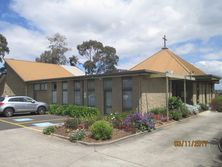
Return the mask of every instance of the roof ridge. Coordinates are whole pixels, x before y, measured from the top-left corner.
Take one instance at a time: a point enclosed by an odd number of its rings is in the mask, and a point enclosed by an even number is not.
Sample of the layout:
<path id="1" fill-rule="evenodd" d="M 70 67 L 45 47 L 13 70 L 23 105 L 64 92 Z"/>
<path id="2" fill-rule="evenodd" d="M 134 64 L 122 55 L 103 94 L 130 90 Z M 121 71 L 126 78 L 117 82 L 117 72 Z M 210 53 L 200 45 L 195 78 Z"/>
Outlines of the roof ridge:
<path id="1" fill-rule="evenodd" d="M 11 58 L 7 58 L 4 60 L 8 61 L 7 60 L 19 61 L 31 63 L 36 63 L 48 65 L 54 65 L 59 66 L 59 64 L 55 64 L 49 63 L 39 62 L 28 60 L 24 60 Z"/>
<path id="2" fill-rule="evenodd" d="M 142 61 L 136 65 L 130 68 L 129 70 L 131 70 L 136 67 L 138 66 L 149 59 L 157 54 L 163 50 L 159 50 L 159 51 L 147 58 Z"/>
<path id="3" fill-rule="evenodd" d="M 203 71 L 187 61 L 185 59 L 182 59 L 180 56 L 176 55 L 175 53 L 172 53 L 180 59 L 180 61 L 184 64 L 184 66 L 186 66 L 187 67 L 187 65 L 185 63 L 186 63 L 191 66 L 192 68 L 196 69 L 204 74 L 207 74 Z M 189 67 L 188 67 L 189 68 Z M 191 72 L 192 72 L 192 71 Z"/>
<path id="4" fill-rule="evenodd" d="M 167 51 L 173 59 L 175 59 L 185 70 L 186 71 L 189 73 L 193 72 L 189 70 L 186 66 L 186 65 L 183 64 L 183 62 L 180 62 L 182 61 L 178 59 L 177 56 L 178 55 L 175 55 L 172 51 L 168 50 Z"/>
<path id="5" fill-rule="evenodd" d="M 183 65 L 184 66 L 191 72 L 189 73 L 193 73 L 195 71 L 190 71 L 188 66 L 187 68 L 187 65 L 184 63 L 186 63 L 192 67 L 192 68 L 196 69 L 204 74 L 207 74 L 205 72 L 195 66 L 184 59 L 183 59 L 179 56 L 173 52 L 172 53 L 178 61 L 180 61 Z"/>

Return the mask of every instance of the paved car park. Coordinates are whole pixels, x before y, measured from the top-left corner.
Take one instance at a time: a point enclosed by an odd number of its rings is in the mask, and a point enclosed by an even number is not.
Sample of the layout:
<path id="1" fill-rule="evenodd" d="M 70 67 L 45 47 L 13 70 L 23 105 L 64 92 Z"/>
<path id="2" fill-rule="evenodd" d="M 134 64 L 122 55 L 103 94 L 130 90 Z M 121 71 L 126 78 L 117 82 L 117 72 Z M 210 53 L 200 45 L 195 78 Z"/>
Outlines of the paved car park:
<path id="1" fill-rule="evenodd" d="M 65 117 L 60 117 L 48 115 L 33 115 L 18 116 L 10 118 L 1 117 L 1 120 L 7 120 L 8 122 L 25 125 L 25 128 L 15 128 L 0 131 L 0 146 L 1 150 L 0 155 L 0 167 L 44 167 L 42 166 L 52 167 L 56 166 L 63 167 L 81 166 L 86 167 L 138 167 L 170 167 L 174 166 L 179 167 L 222 167 L 222 153 L 219 152 L 217 145 L 217 141 L 222 135 L 222 113 L 208 112 L 204 112 L 197 117 L 186 120 L 173 125 L 168 126 L 137 138 L 132 138 L 115 144 L 95 147 L 88 147 L 83 145 L 72 143 L 66 140 L 61 139 L 54 136 L 48 136 L 29 128 L 37 128 L 31 124 L 38 122 L 49 122 L 54 123 Z M 206 140 L 209 142 L 207 146 L 201 147 L 174 147 L 174 140 L 185 140 L 189 141 L 194 140 Z M 28 118 L 34 119 L 32 120 L 18 123 L 15 119 Z"/>
<path id="2" fill-rule="evenodd" d="M 0 116 L 0 130 L 14 129 L 17 128 L 25 128 L 39 131 L 40 130 L 45 127 L 50 126 L 51 126 L 63 123 L 66 118 L 67 117 L 51 115 L 50 114 L 40 115 L 22 114 L 24 115 L 17 115 L 12 117 L 8 117 Z"/>

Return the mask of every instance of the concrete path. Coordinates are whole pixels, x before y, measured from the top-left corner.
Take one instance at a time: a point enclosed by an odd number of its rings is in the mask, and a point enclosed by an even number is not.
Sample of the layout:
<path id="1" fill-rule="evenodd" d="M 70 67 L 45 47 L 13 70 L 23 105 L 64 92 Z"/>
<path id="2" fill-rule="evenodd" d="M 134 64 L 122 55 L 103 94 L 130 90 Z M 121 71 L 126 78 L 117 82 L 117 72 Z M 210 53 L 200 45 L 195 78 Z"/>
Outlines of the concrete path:
<path id="1" fill-rule="evenodd" d="M 197 117 L 164 128 L 143 136 L 141 138 L 131 139 L 127 141 L 116 144 L 106 146 L 90 147 L 71 143 L 62 139 L 50 136 L 45 136 L 35 131 L 23 128 L 4 130 L 0 131 L 0 166 L 3 167 L 70 167 L 117 167 L 137 167 L 141 166 L 152 167 L 222 167 L 222 155 L 219 151 L 216 144 L 217 140 L 222 136 L 222 113 L 204 112 Z M 199 140 L 207 140 L 211 143 L 204 147 L 174 147 L 174 140 L 184 140 L 188 141 Z"/>

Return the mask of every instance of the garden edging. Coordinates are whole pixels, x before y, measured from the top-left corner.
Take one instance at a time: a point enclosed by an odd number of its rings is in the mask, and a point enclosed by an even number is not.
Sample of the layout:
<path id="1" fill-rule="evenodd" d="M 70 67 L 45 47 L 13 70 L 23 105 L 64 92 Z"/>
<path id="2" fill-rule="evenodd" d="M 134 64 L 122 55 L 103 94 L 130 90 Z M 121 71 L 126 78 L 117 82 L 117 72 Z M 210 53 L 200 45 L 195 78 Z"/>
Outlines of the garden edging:
<path id="1" fill-rule="evenodd" d="M 123 141 L 124 140 L 130 139 L 131 138 L 140 136 L 144 135 L 151 132 L 145 131 L 143 131 L 145 132 L 138 132 L 138 133 L 123 137 L 115 140 L 102 142 L 98 143 L 93 143 L 81 141 L 77 141 L 76 143 L 79 143 L 83 145 L 90 146 L 100 146 L 107 145 Z M 202 112 L 195 115 L 191 116 L 187 118 L 182 119 L 182 120 L 169 123 L 170 124 L 161 125 L 157 127 L 156 126 L 156 130 L 160 130 L 162 128 L 173 125 L 174 124 L 175 124 L 186 121 L 187 120 L 199 117 L 199 114 L 204 113 Z M 56 134 L 52 133 L 54 134 L 50 134 L 53 136 L 68 140 L 70 138 L 68 137 Z M 150 131 L 153 132 L 155 131 Z M 204 112 L 206 112 L 205 110 Z"/>

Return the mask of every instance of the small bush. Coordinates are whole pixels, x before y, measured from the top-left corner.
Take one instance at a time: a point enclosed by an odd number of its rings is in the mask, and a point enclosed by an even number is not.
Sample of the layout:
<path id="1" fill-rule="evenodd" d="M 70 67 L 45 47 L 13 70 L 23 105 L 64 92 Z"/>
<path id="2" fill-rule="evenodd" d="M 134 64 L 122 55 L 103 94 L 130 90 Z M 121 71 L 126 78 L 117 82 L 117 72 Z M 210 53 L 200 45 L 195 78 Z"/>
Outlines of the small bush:
<path id="1" fill-rule="evenodd" d="M 169 100 L 169 110 L 174 110 L 179 109 L 182 105 L 183 104 L 181 99 L 178 97 L 172 96 L 174 97 L 170 97 Z"/>
<path id="2" fill-rule="evenodd" d="M 85 131 L 83 130 L 78 130 L 76 131 L 71 133 L 69 137 L 69 139 L 71 142 L 75 142 L 79 140 L 82 140 L 85 136 Z"/>
<path id="3" fill-rule="evenodd" d="M 182 113 L 182 117 L 186 118 L 187 117 L 191 114 L 190 113 L 188 109 L 185 105 L 184 103 L 180 108 L 180 112 Z"/>
<path id="4" fill-rule="evenodd" d="M 157 114 L 166 115 L 166 108 L 154 108 L 150 110 L 150 112 L 157 115 Z"/>
<path id="5" fill-rule="evenodd" d="M 110 124 L 109 122 L 102 120 L 98 121 L 97 121 L 94 123 L 93 124 L 90 128 L 91 134 L 92 132 L 92 137 L 96 139 L 97 140 L 103 139 L 102 140 L 110 139 L 112 135 L 113 128 Z"/>
<path id="6" fill-rule="evenodd" d="M 215 110 L 219 112 L 222 112 L 222 96 L 218 96 L 216 97 L 212 100 L 211 105 L 212 110 Z"/>
<path id="7" fill-rule="evenodd" d="M 43 129 L 43 134 L 48 135 L 49 135 L 55 132 L 55 127 L 51 126 L 49 127 L 47 127 Z"/>
<path id="8" fill-rule="evenodd" d="M 52 114 L 56 114 L 57 108 L 58 110 L 59 105 L 55 104 L 51 104 L 50 106 L 49 104 L 49 113 Z"/>
<path id="9" fill-rule="evenodd" d="M 207 111 L 209 108 L 206 104 L 199 104 L 202 111 Z"/>
<path id="10" fill-rule="evenodd" d="M 77 129 L 80 122 L 78 118 L 70 118 L 72 119 L 67 119 L 64 124 L 65 128 L 72 129 Z"/>
<path id="11" fill-rule="evenodd" d="M 177 121 L 180 121 L 178 120 L 182 119 L 182 113 L 179 111 L 172 111 L 171 114 L 172 118 Z"/>

